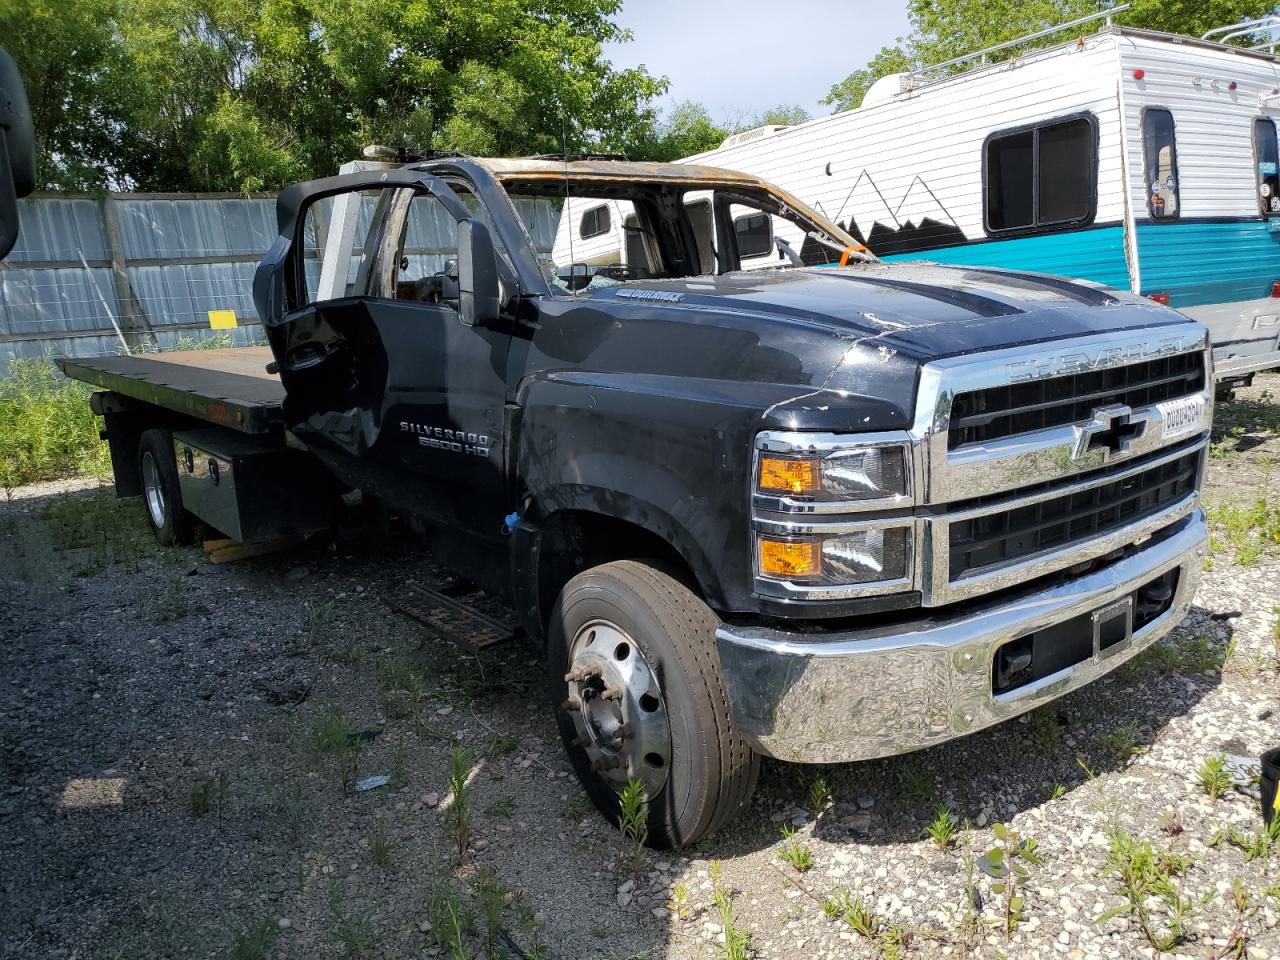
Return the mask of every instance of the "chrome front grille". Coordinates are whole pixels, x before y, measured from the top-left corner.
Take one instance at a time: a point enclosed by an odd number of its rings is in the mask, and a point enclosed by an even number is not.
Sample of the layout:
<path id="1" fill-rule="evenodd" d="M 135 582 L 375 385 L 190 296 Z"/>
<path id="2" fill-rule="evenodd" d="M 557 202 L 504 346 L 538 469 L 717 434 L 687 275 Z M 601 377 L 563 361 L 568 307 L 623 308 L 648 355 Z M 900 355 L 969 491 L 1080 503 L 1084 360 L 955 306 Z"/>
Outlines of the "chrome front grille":
<path id="1" fill-rule="evenodd" d="M 1097 558 L 1169 526 L 1195 509 L 1212 411 L 1212 380 L 1208 338 L 1201 328 L 1175 327 L 1172 334 L 1105 336 L 1045 344 L 930 364 L 925 368 L 913 435 L 919 438 L 917 466 L 923 476 L 916 571 L 924 605 L 937 606 L 1011 586 Z M 1189 433 L 1178 431 L 1176 402 L 1204 403 L 1204 426 Z"/>
<path id="2" fill-rule="evenodd" d="M 1153 465 L 1127 470 L 1120 476 L 1074 492 L 1056 493 L 1050 498 L 948 521 L 949 577 L 952 584 L 982 572 L 1082 543 L 1160 514 L 1194 495 L 1201 468 L 1202 446 L 1172 458 L 1162 457 Z"/>
<path id="3" fill-rule="evenodd" d="M 1095 408 L 1119 403 L 1135 410 L 1201 391 L 1205 384 L 1205 356 L 1196 352 L 1166 355 L 1128 365 L 1021 382 L 958 393 L 953 401 L 948 438 L 948 450 L 1068 425 L 1090 419 Z"/>

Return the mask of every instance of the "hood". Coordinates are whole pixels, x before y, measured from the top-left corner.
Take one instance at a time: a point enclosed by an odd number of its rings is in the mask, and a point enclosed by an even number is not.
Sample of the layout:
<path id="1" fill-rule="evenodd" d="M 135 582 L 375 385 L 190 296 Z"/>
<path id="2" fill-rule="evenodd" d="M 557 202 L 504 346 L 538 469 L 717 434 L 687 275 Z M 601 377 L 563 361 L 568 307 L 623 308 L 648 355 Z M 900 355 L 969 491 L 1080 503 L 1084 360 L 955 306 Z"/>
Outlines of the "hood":
<path id="1" fill-rule="evenodd" d="M 676 280 L 642 280 L 594 291 L 590 299 L 640 300 L 720 311 L 744 311 L 800 326 L 821 326 L 839 337 L 874 338 L 875 344 L 920 361 L 978 351 L 1098 333 L 1187 322 L 1185 317 L 1150 300 L 1057 277 L 995 269 L 945 266 L 926 263 L 897 264 L 869 263 L 837 268 L 762 270 Z"/>

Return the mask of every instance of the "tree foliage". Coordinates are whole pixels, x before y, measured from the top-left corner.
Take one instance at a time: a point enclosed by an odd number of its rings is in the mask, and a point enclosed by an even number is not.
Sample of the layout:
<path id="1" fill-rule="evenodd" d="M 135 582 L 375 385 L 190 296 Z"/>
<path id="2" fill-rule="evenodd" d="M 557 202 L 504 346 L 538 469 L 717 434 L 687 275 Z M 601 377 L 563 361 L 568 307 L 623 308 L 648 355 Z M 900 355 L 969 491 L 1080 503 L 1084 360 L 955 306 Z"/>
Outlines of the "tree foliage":
<path id="1" fill-rule="evenodd" d="M 1111 0 L 909 0 L 908 13 L 912 33 L 878 52 L 869 63 L 833 86 L 824 102 L 838 111 L 856 108 L 873 82 L 886 75 L 939 63 L 1113 6 Z M 1215 27 L 1272 13 L 1275 5 L 1265 0 L 1130 0 L 1131 8 L 1115 17 L 1116 24 L 1195 36 Z M 1066 41 L 1082 32 L 1080 28 L 1035 41 L 1032 47 Z M 1020 48 L 1012 48 L 1006 55 L 1015 56 Z M 1093 31 L 1093 24 L 1083 27 L 1084 32 Z"/>
<path id="2" fill-rule="evenodd" d="M 17 61 L 29 87 L 40 148 L 42 187 L 82 190 L 121 185 L 144 190 L 234 190 L 274 188 L 294 179 L 331 174 L 365 143 L 381 142 L 483 154 L 512 154 L 578 150 L 627 151 L 651 142 L 657 115 L 652 101 L 666 90 L 666 81 L 640 69 L 617 69 L 603 57 L 603 44 L 628 38 L 614 20 L 621 0 L 0 0 L 0 37 Z"/>
<path id="3" fill-rule="evenodd" d="M 715 121 L 706 107 L 699 102 L 685 101 L 674 106 L 653 128 L 649 136 L 636 143 L 631 156 L 636 159 L 660 161 L 672 161 L 715 149 L 730 135 L 764 125 L 794 125 L 812 119 L 802 106 L 782 104 L 759 113 L 741 113 L 732 119 L 721 122 Z"/>

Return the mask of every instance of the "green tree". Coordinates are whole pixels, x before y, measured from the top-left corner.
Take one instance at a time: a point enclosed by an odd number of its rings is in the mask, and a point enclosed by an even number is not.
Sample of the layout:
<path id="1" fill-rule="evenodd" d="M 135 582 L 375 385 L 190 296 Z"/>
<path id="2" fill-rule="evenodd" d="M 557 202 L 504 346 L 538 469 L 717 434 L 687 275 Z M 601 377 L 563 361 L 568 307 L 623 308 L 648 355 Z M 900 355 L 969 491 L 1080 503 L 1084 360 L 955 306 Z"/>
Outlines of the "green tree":
<path id="1" fill-rule="evenodd" d="M 651 141 L 656 112 L 652 105 L 667 83 L 640 69 L 615 69 L 603 56 L 603 44 L 629 39 L 614 21 L 621 0 L 0 0 L 0 33 L 30 85 L 41 152 L 41 186 L 79 190 L 121 185 L 146 190 L 244 190 L 276 188 L 293 179 L 331 174 L 370 141 L 485 154 L 595 150 L 620 152 Z"/>
<path id="2" fill-rule="evenodd" d="M 1115 5 L 1103 0 L 909 0 L 908 15 L 912 30 L 907 37 L 899 38 L 895 45 L 882 48 L 865 66 L 834 85 L 824 102 L 837 111 L 856 108 L 873 82 L 885 75 L 936 64 Z M 1115 17 L 1117 24 L 1194 36 L 1214 27 L 1272 13 L 1275 4 L 1264 0 L 1131 0 L 1131 8 Z M 1030 47 L 1062 42 L 1080 34 L 1081 27 L 1035 41 Z M 1023 48 L 1006 50 L 1001 56 L 1015 57 Z"/>
<path id="3" fill-rule="evenodd" d="M 668 114 L 653 126 L 648 136 L 640 139 L 634 146 L 631 156 L 635 159 L 669 162 L 715 149 L 730 134 L 728 128 L 715 122 L 704 105 L 691 101 L 684 101 L 671 109 Z"/>

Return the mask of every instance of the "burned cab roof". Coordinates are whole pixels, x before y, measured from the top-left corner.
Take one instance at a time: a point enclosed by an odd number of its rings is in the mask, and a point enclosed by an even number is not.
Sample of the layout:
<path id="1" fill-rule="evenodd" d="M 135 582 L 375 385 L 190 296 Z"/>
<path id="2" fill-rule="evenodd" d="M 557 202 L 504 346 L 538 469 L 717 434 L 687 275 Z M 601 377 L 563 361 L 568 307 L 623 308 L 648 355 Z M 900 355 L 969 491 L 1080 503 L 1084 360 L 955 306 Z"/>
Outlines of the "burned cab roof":
<path id="1" fill-rule="evenodd" d="M 716 185 L 763 186 L 762 182 L 756 177 L 720 168 L 685 164 L 592 159 L 562 161 L 536 158 L 472 158 L 500 181 L 572 178 L 586 180 L 624 180 L 629 179 L 687 184 L 694 187 Z"/>

